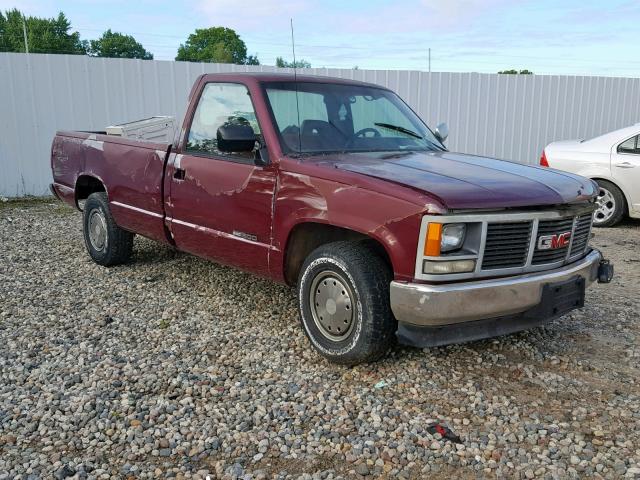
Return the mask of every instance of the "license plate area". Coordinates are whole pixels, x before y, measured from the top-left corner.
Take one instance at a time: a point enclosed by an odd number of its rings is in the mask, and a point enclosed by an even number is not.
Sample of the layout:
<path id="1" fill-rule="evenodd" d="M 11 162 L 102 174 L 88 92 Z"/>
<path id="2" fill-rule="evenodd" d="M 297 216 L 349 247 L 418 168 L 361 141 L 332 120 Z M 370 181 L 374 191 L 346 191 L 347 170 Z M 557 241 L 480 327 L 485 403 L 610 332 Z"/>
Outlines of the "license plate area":
<path id="1" fill-rule="evenodd" d="M 575 309 L 583 307 L 585 302 L 585 294 L 586 286 L 585 279 L 581 277 L 577 277 L 561 282 L 547 284 L 543 286 L 542 295 L 542 301 L 541 305 L 548 317 L 555 317 L 563 315 Z"/>

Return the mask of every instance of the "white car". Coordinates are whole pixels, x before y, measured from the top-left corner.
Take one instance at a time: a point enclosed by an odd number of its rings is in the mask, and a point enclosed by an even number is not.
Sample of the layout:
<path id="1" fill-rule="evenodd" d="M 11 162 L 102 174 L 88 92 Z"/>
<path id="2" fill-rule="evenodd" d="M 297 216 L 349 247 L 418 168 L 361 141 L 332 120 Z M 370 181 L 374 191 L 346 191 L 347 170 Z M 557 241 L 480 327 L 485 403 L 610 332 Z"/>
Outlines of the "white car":
<path id="1" fill-rule="evenodd" d="M 588 140 L 574 140 L 553 142 L 544 149 L 540 161 L 541 165 L 581 175 L 593 179 L 599 184 L 598 209 L 594 216 L 594 225 L 600 227 L 609 227 L 615 225 L 626 215 L 635 218 L 640 218 L 640 123 L 633 126 L 614 131 Z"/>

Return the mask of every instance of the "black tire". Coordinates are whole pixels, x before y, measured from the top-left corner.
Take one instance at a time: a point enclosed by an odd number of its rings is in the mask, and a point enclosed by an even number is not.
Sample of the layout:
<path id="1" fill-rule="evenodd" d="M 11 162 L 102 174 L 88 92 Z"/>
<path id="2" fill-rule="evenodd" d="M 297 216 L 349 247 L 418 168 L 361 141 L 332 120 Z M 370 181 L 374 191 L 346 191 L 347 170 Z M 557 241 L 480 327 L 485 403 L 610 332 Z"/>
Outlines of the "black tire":
<path id="1" fill-rule="evenodd" d="M 124 230 L 117 226 L 111 214 L 106 193 L 98 192 L 90 195 L 84 204 L 83 213 L 83 230 L 86 249 L 94 262 L 103 266 L 112 266 L 127 262 L 132 254 L 134 234 Z M 103 228 L 105 233 L 104 238 L 101 234 Z M 94 227 L 93 234 L 89 231 Z"/>
<path id="2" fill-rule="evenodd" d="M 393 316 L 390 306 L 389 292 L 392 275 L 391 269 L 373 249 L 361 242 L 336 242 L 320 246 L 309 255 L 302 266 L 298 283 L 298 294 L 299 308 L 302 326 L 313 347 L 322 355 L 332 362 L 347 365 L 353 365 L 376 360 L 383 356 L 394 341 L 397 323 Z M 329 311 L 329 302 L 333 302 L 329 315 L 338 326 L 330 334 L 331 324 L 322 324 L 320 319 L 323 306 L 315 307 L 320 299 L 320 291 L 318 287 L 328 289 L 333 287 L 343 307 L 336 307 L 337 303 L 330 295 L 326 302 L 325 316 Z M 348 309 L 352 303 L 351 317 Z M 329 338 L 334 333 L 337 338 Z M 346 329 L 340 332 L 340 326 Z M 326 286 L 328 282 L 334 286 Z"/>
<path id="3" fill-rule="evenodd" d="M 626 210 L 626 200 L 621 190 L 614 184 L 605 180 L 596 180 L 600 188 L 597 201 L 600 205 L 594 216 L 594 227 L 612 227 L 619 223 L 624 217 Z M 606 214 L 602 204 L 604 197 L 608 193 L 613 202 L 606 202 L 609 204 L 613 203 L 613 211 L 610 215 Z"/>

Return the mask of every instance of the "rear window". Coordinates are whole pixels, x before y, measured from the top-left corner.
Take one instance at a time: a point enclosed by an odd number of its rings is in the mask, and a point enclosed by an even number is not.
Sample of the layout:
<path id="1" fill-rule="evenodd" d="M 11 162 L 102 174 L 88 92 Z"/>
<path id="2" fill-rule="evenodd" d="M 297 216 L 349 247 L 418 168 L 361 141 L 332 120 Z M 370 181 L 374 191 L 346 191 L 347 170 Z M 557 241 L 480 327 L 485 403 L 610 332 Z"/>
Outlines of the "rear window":
<path id="1" fill-rule="evenodd" d="M 620 153 L 630 153 L 634 154 L 639 152 L 638 135 L 634 136 L 621 143 L 618 147 L 617 151 Z"/>

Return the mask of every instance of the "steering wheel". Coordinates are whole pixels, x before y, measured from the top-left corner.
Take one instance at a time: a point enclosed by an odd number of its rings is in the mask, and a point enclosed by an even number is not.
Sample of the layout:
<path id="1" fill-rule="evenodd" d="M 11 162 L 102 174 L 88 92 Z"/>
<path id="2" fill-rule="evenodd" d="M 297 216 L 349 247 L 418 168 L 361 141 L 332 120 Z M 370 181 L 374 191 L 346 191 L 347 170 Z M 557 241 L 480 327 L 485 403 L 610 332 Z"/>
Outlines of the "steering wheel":
<path id="1" fill-rule="evenodd" d="M 356 132 L 354 135 L 355 138 L 377 138 L 381 137 L 381 135 L 380 131 L 374 128 L 367 127 L 369 128 L 364 128 Z M 367 133 L 372 133 L 374 137 L 371 137 L 367 136 Z"/>

